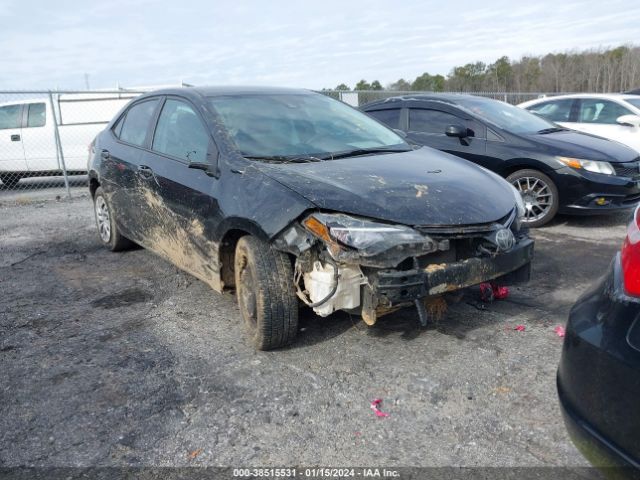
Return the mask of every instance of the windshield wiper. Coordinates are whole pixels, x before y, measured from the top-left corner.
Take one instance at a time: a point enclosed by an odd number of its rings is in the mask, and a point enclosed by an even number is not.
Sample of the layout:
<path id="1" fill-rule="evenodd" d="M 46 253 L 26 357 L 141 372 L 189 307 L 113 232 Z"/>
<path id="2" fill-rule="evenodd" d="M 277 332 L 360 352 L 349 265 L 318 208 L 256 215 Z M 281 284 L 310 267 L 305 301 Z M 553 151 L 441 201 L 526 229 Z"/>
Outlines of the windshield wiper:
<path id="1" fill-rule="evenodd" d="M 323 158 L 319 158 L 314 156 L 306 155 L 294 156 L 296 155 L 284 155 L 264 156 L 244 155 L 244 158 L 256 160 L 260 160 L 268 162 L 281 163 L 301 163 L 318 162 L 323 161 Z"/>
<path id="2" fill-rule="evenodd" d="M 557 127 L 551 127 L 549 128 L 543 129 L 538 131 L 537 133 L 540 134 L 546 134 L 558 132 L 563 131 L 569 130 L 567 128 Z"/>
<path id="3" fill-rule="evenodd" d="M 348 151 L 338 152 L 331 154 L 327 154 L 321 157 L 323 159 L 335 159 L 351 157 L 355 156 L 372 154 L 379 153 L 398 153 L 412 151 L 412 149 L 407 149 L 387 148 L 382 147 L 378 148 L 356 149 Z"/>

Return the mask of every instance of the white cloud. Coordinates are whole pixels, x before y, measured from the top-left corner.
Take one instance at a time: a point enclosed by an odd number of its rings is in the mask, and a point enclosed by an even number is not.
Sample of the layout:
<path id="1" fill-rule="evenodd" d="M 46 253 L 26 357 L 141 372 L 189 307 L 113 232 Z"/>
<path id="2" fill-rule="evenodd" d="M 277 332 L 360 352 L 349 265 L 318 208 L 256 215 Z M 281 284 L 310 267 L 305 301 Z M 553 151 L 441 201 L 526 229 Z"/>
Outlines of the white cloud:
<path id="1" fill-rule="evenodd" d="M 490 63 L 503 54 L 516 58 L 522 55 L 630 43 L 637 39 L 637 20 L 640 16 L 640 5 L 618 0 L 559 3 L 547 0 L 521 5 L 505 0 L 489 0 L 484 3 L 462 1 L 454 4 L 408 0 L 401 3 L 373 0 L 364 5 L 331 0 L 320 2 L 299 2 L 276 0 L 270 2 L 227 0 L 166 2 L 112 0 L 93 4 L 75 0 L 64 4 L 29 1 L 0 4 L 1 31 L 0 36 L 0 88 L 83 88 L 85 72 L 94 87 L 112 87 L 118 82 L 123 85 L 175 83 L 181 79 L 199 84 L 275 84 L 312 88 L 331 87 L 343 82 L 353 85 L 362 78 L 389 83 L 401 77 L 411 79 L 424 72 L 447 74 L 453 66 L 478 60 Z"/>

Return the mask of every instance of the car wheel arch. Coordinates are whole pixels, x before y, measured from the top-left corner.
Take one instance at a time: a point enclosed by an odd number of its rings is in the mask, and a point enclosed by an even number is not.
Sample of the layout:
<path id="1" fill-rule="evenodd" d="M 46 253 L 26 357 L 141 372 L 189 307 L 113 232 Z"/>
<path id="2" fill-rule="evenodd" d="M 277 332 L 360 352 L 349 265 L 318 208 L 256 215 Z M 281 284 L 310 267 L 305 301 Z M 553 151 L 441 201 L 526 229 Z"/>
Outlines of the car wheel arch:
<path id="1" fill-rule="evenodd" d="M 100 183 L 95 176 L 90 176 L 89 181 L 89 187 L 91 198 L 94 198 L 96 190 L 102 185 Z"/>
<path id="2" fill-rule="evenodd" d="M 519 170 L 528 169 L 538 170 L 548 175 L 556 170 L 546 163 L 542 161 L 529 158 L 515 158 L 505 162 L 505 163 L 499 172 L 501 176 L 505 178 Z"/>
<path id="3" fill-rule="evenodd" d="M 218 260 L 220 279 L 222 283 L 223 289 L 230 289 L 235 287 L 234 264 L 236 247 L 239 240 L 245 236 L 253 236 L 258 238 L 263 241 L 267 242 L 271 239 L 261 228 L 252 222 L 236 221 L 233 226 L 229 226 L 220 237 L 218 256 Z"/>

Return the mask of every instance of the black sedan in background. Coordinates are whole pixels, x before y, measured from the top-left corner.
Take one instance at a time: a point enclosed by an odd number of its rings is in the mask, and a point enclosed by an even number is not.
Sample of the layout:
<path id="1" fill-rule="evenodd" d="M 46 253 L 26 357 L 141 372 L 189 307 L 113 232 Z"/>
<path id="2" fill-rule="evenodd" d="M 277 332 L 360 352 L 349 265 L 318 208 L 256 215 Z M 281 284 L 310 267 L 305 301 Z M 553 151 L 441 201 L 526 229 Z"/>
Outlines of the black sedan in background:
<path id="1" fill-rule="evenodd" d="M 632 478 L 640 478 L 640 209 L 635 212 L 621 251 L 613 260 L 607 273 L 577 301 L 570 313 L 557 380 L 558 391 L 566 425 L 575 444 L 592 463 L 598 466 L 633 467 Z"/>
<path id="2" fill-rule="evenodd" d="M 640 158 L 635 151 L 621 144 L 594 136 L 566 129 L 521 109 L 499 101 L 470 95 L 432 94 L 388 98 L 365 105 L 362 110 L 392 128 L 405 132 L 409 141 L 441 150 L 469 160 L 503 176 L 521 192 L 526 208 L 526 222 L 532 227 L 544 225 L 558 213 L 592 214 L 632 208 L 640 201 Z"/>
<path id="3" fill-rule="evenodd" d="M 415 306 L 423 324 L 427 321 L 424 301 L 492 279 L 508 284 L 528 280 L 534 245 L 522 224 L 524 205 L 516 190 L 499 176 L 456 157 L 428 148 L 413 148 L 397 134 L 356 109 L 321 94 L 300 90 L 253 88 L 188 88 L 153 92 L 136 98 L 100 133 L 91 147 L 88 170 L 99 238 L 111 250 L 123 249 L 132 241 L 146 247 L 220 291 L 234 287 L 240 310 L 254 347 L 267 350 L 291 343 L 297 334 L 299 300 L 324 317 L 339 309 L 361 315 L 370 326 L 382 315 L 404 306 Z"/>

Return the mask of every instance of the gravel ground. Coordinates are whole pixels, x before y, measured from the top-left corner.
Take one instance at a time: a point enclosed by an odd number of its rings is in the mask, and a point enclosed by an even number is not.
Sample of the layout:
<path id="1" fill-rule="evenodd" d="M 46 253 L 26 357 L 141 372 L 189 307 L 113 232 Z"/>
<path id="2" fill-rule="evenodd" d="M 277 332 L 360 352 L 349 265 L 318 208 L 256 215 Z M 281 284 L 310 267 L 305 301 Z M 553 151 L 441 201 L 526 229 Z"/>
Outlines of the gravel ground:
<path id="1" fill-rule="evenodd" d="M 344 313 L 322 319 L 304 311 L 297 344 L 275 352 L 256 352 L 247 345 L 233 295 L 213 293 L 207 286 L 143 249 L 114 254 L 103 249 L 97 240 L 89 197 L 72 199 L 19 205 L 0 202 L 0 466 L 182 466 L 190 465 L 257 466 L 319 465 L 330 466 L 584 466 L 588 464 L 568 440 L 557 404 L 554 379 L 562 342 L 552 329 L 565 323 L 569 309 L 580 293 L 602 273 L 621 244 L 628 214 L 601 218 L 561 217 L 550 226 L 534 232 L 537 247 L 532 281 L 526 286 L 512 289 L 511 297 L 480 310 L 474 306 L 475 293 L 450 309 L 446 318 L 424 330 L 418 328 L 414 310 L 391 313 L 372 328 Z M 376 418 L 368 404 L 375 397 L 383 398 L 382 410 L 391 414 L 388 418 Z M 526 331 L 513 330 L 521 323 Z"/>

